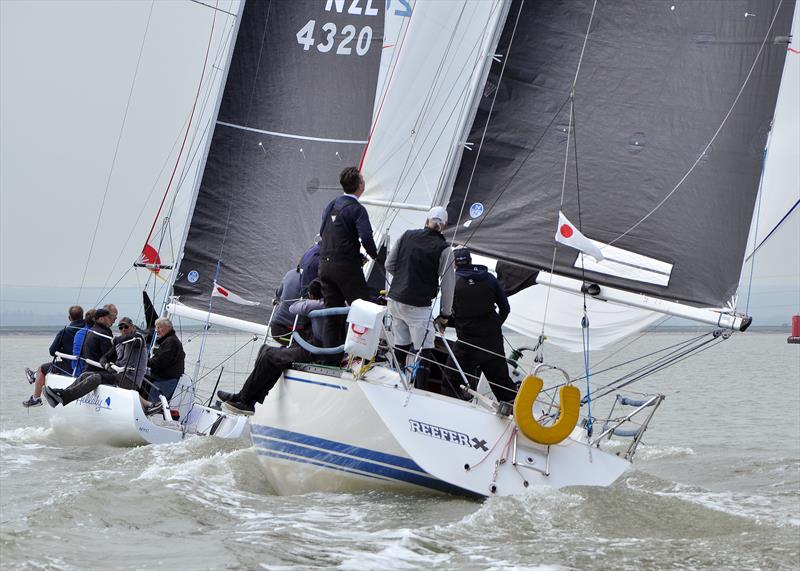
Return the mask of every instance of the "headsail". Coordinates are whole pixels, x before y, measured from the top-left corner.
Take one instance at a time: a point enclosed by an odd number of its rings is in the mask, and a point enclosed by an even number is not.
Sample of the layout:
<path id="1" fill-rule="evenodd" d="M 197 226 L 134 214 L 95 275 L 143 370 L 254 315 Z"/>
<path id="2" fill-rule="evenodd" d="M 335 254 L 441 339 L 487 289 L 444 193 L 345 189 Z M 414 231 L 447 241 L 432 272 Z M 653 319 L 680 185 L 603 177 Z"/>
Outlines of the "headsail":
<path id="1" fill-rule="evenodd" d="M 318 231 L 320 215 L 326 203 L 341 192 L 337 177 L 342 168 L 359 162 L 369 131 L 378 75 L 383 29 L 383 2 L 368 0 L 360 2 L 297 0 L 290 2 L 276 0 L 246 3 L 202 179 L 174 289 L 183 304 L 206 310 L 215 280 L 245 299 L 260 305 L 242 305 L 215 296 L 212 312 L 253 322 L 268 322 L 273 292 L 286 270 L 295 265 Z"/>
<path id="2" fill-rule="evenodd" d="M 592 16 L 592 2 L 576 0 L 555 3 L 513 2 L 498 51 L 506 58 L 493 66 L 469 140 L 475 150 L 464 154 L 448 210 L 451 217 L 461 223 L 455 230 L 459 240 L 487 255 L 550 271 L 559 209 L 589 238 L 595 240 L 608 260 L 598 263 L 562 246 L 555 251 L 554 272 L 621 288 L 700 306 L 723 307 L 736 290 L 761 168 L 762 152 L 773 115 L 794 1 L 769 0 L 759 5 L 759 14 L 750 13 L 746 2 L 697 2 L 677 5 L 628 2 L 598 2 Z M 583 53 L 574 96 L 574 117 L 570 120 L 570 90 Z M 481 137 L 491 108 L 486 137 Z M 565 166 L 568 134 L 570 139 L 569 157 Z"/>

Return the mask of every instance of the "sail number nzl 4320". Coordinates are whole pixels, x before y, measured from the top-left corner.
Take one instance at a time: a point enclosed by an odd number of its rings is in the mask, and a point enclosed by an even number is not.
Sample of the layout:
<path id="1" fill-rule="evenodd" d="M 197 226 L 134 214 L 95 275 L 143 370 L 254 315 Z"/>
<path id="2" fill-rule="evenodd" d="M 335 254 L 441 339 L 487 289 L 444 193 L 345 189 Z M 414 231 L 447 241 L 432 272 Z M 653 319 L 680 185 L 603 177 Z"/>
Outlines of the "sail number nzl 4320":
<path id="1" fill-rule="evenodd" d="M 339 30 L 334 22 L 320 23 L 319 32 L 315 37 L 317 30 L 317 23 L 316 19 L 310 19 L 296 34 L 297 42 L 307 51 L 314 47 L 321 53 L 328 53 L 335 49 L 335 55 L 351 55 L 354 49 L 357 56 L 363 56 L 368 53 L 372 41 L 373 33 L 372 27 L 368 25 L 359 28 L 352 24 L 346 24 Z M 345 13 L 355 16 L 374 16 L 378 15 L 378 9 L 373 6 L 373 2 L 378 2 L 382 0 L 326 0 L 325 10 L 329 12 Z"/>

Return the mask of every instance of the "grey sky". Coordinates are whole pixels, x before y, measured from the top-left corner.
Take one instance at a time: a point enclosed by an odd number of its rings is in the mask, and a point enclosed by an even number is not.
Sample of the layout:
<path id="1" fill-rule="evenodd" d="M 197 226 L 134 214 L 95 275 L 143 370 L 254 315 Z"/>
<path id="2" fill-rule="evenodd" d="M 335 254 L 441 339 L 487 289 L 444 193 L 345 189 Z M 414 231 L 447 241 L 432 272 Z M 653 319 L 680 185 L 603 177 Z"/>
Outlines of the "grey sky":
<path id="1" fill-rule="evenodd" d="M 84 268 L 103 199 L 151 5 L 150 1 L 33 1 L 1 0 L 0 5 L 0 255 L 0 295 L 7 310 L 10 300 L 29 301 L 37 308 L 45 287 L 66 287 L 75 293 L 82 282 Z M 176 157 L 176 142 L 181 136 L 194 99 L 215 11 L 189 0 L 163 0 L 154 4 L 125 126 L 99 224 L 92 259 L 85 278 L 85 286 L 97 288 L 117 281 L 137 256 L 152 222 Z M 787 321 L 779 316 L 800 312 L 800 216 L 796 213 L 780 234 L 756 259 L 751 313 L 772 322 Z M 214 59 L 231 28 L 232 18 L 217 12 L 211 54 Z M 780 143 L 794 146 L 794 159 L 787 160 L 787 185 L 798 184 L 800 125 L 795 125 L 796 138 Z M 143 270 L 128 273 L 120 284 L 134 288 L 147 276 Z M 237 0 L 220 0 L 220 7 L 236 12 Z M 82 295 L 81 303 L 92 305 L 98 289 Z M 198 124 L 206 125 L 211 104 Z M 216 91 L 207 82 L 203 94 Z M 210 64 L 207 71 L 219 75 Z"/>

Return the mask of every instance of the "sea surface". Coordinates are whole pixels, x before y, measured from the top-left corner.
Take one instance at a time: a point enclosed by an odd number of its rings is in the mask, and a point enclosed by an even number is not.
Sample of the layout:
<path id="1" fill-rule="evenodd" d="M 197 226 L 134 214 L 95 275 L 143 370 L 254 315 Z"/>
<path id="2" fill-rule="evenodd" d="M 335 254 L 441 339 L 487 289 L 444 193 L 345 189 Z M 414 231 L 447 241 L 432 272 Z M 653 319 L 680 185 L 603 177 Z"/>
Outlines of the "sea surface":
<path id="1" fill-rule="evenodd" d="M 0 569 L 270 569 L 382 569 L 647 570 L 666 569 L 797 570 L 800 566 L 800 345 L 786 344 L 786 333 L 741 333 L 628 389 L 665 393 L 666 397 L 636 454 L 633 468 L 609 488 L 532 489 L 525 496 L 478 501 L 443 495 L 382 493 L 276 495 L 262 477 L 257 459 L 249 443 L 197 438 L 171 444 L 126 449 L 61 442 L 50 429 L 43 408 L 25 410 L 20 403 L 31 393 L 22 368 L 44 362 L 52 334 L 0 333 Z M 244 335 L 217 333 L 207 337 L 201 390 L 209 396 L 220 370 L 211 368 L 226 359 L 220 388 L 236 388 L 247 373 L 257 345 Z M 656 332 L 643 335 L 635 343 L 592 355 L 590 364 L 598 368 L 680 342 L 695 333 Z M 544 357 L 578 376 L 583 369 L 582 356 L 548 349 Z M 195 331 L 184 334 L 190 373 L 202 340 Z M 596 390 L 611 378 L 600 374 L 592 378 Z"/>

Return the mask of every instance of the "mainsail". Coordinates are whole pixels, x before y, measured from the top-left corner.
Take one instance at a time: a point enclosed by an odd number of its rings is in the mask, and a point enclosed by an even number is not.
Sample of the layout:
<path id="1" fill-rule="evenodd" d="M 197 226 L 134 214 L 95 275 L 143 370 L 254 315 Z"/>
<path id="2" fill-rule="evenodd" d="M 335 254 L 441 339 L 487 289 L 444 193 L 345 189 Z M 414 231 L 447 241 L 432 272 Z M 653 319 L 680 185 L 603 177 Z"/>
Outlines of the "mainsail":
<path id="1" fill-rule="evenodd" d="M 207 311 L 215 283 L 237 297 L 259 305 L 230 302 L 233 296 L 215 296 L 211 312 L 252 322 L 266 323 L 270 317 L 272 295 L 285 271 L 296 265 L 303 251 L 314 242 L 324 205 L 341 192 L 337 177 L 342 168 L 359 162 L 370 128 L 383 39 L 383 2 L 368 0 L 358 3 L 339 0 L 247 1 L 241 17 L 239 30 L 178 273 L 173 290 L 183 305 Z"/>
<path id="2" fill-rule="evenodd" d="M 448 208 L 450 217 L 457 221 L 456 240 L 492 257 L 555 273 L 696 306 L 723 307 L 736 292 L 761 169 L 762 153 L 769 131 L 783 65 L 794 1 L 765 0 L 754 15 L 746 1 L 676 3 L 562 1 L 558 3 L 513 1 L 498 50 L 506 57 L 493 65 L 469 139 L 474 151 L 465 152 Z M 582 233 L 596 242 L 607 259 L 599 263 L 555 242 L 559 210 L 578 225 Z M 569 100 L 579 63 L 573 101 Z"/>

